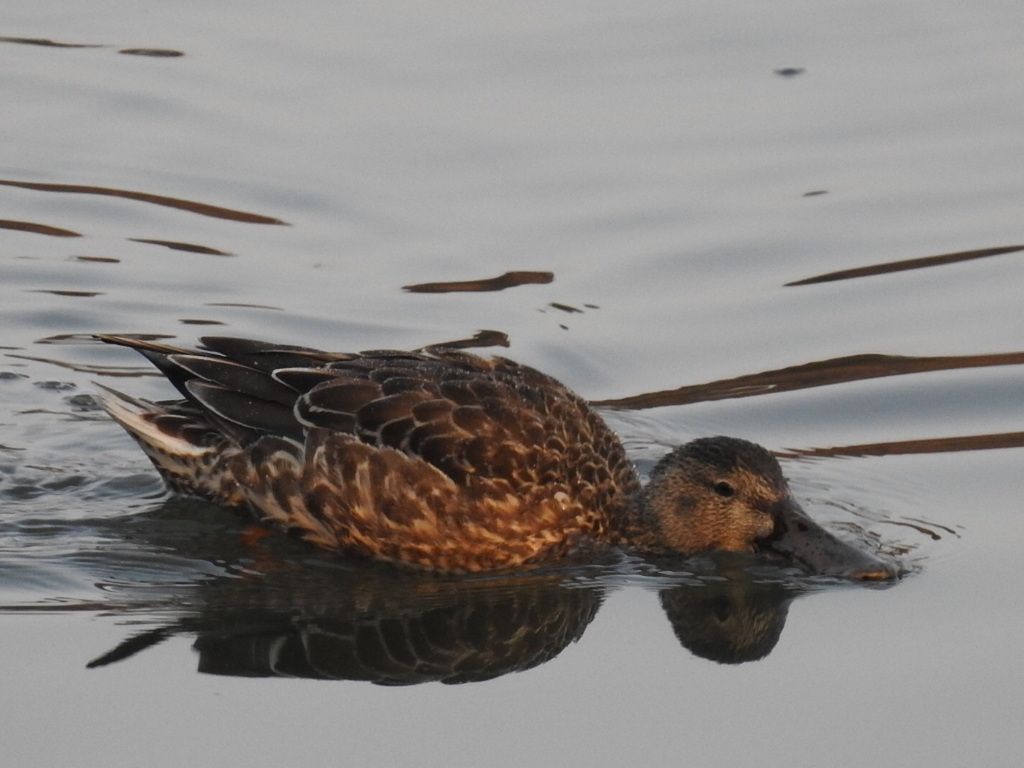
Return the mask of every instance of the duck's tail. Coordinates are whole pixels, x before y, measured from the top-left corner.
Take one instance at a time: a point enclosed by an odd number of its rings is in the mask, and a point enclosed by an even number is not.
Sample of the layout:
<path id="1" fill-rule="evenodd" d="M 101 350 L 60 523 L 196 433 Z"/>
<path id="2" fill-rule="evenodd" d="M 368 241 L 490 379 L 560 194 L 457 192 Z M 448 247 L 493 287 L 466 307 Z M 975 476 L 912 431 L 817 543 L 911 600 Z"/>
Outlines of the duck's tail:
<path id="1" fill-rule="evenodd" d="M 240 506 L 245 500 L 235 481 L 236 469 L 231 462 L 238 463 L 240 448 L 195 415 L 179 408 L 134 398 L 116 390 L 94 382 L 102 392 L 96 398 L 105 411 L 135 439 L 171 488 L 179 492 L 194 494 L 230 506 Z"/>

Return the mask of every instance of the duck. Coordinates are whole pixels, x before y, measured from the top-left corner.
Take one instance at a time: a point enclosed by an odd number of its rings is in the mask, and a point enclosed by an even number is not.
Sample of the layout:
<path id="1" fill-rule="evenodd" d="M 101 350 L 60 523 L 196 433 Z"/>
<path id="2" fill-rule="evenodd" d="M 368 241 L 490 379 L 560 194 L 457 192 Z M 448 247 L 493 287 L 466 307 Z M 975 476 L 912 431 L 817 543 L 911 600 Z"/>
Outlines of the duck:
<path id="1" fill-rule="evenodd" d="M 435 573 L 462 574 L 498 572 L 554 563 L 615 547 L 647 558 L 722 551 L 764 555 L 813 573 L 853 580 L 886 581 L 899 577 L 895 565 L 844 542 L 813 520 L 794 498 L 777 459 L 764 446 L 726 436 L 697 438 L 672 450 L 657 463 L 644 486 L 618 437 L 587 401 L 551 376 L 503 357 L 484 357 L 446 346 L 336 354 L 308 347 L 224 336 L 205 336 L 194 350 L 136 336 L 103 334 L 97 340 L 141 352 L 177 391 L 180 399 L 153 403 L 98 384 L 100 405 L 141 447 L 171 490 L 249 513 L 316 546 L 351 556 Z"/>

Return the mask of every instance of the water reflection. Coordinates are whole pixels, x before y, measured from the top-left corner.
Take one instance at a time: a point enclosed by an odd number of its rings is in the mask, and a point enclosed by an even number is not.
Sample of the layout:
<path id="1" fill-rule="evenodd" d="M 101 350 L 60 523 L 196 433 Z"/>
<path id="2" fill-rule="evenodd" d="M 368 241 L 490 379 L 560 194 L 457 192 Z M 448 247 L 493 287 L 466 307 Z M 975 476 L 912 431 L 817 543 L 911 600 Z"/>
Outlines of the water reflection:
<path id="1" fill-rule="evenodd" d="M 36 38 L 5 36 L 0 36 L 0 43 L 5 43 L 64 49 L 84 49 L 107 48 L 112 47 L 104 44 L 93 44 L 73 43 L 57 41 L 47 38 Z M 133 47 L 120 49 L 116 52 L 121 54 L 165 58 L 175 58 L 184 56 L 184 52 L 173 49 Z"/>
<path id="2" fill-rule="evenodd" d="M 795 458 L 802 457 L 876 456 L 955 452 L 1012 448 L 1024 446 L 1024 432 L 1014 432 L 946 437 L 858 444 L 854 445 L 801 449 L 779 452 L 780 456 Z"/>
<path id="3" fill-rule="evenodd" d="M 674 634 L 684 648 L 702 658 L 729 665 L 767 657 L 780 638 L 792 600 L 828 582 L 804 578 L 740 555 L 718 555 L 658 565 L 622 563 L 474 578 L 437 577 L 317 555 L 299 557 L 271 549 L 280 545 L 279 537 L 263 537 L 260 529 L 223 532 L 203 542 L 194 535 L 194 521 L 170 521 L 176 514 L 210 514 L 206 505 L 171 499 L 150 515 L 137 516 L 126 536 L 173 557 L 208 556 L 228 572 L 187 586 L 162 587 L 133 575 L 110 573 L 105 582 L 128 599 L 107 609 L 136 623 L 162 616 L 157 627 L 135 634 L 88 663 L 93 668 L 123 661 L 176 634 L 194 635 L 199 672 L 248 677 L 298 677 L 331 680 L 361 680 L 386 685 L 480 682 L 545 664 L 583 636 L 607 595 L 625 581 L 656 592 Z"/>
<path id="4" fill-rule="evenodd" d="M 98 44 L 66 43 L 45 38 L 35 38 L 4 36 L 0 36 L 0 42 L 5 43 L 29 45 L 45 47 L 78 49 L 83 48 L 100 48 L 105 46 Z"/>
<path id="5" fill-rule="evenodd" d="M 472 337 L 450 340 L 429 345 L 426 349 L 438 348 L 449 349 L 460 349 L 483 348 L 498 346 L 510 347 L 510 338 L 506 332 L 489 329 L 483 329 L 475 332 Z"/>
<path id="6" fill-rule="evenodd" d="M 414 293 L 484 292 L 496 291 L 523 285 L 536 284 L 550 284 L 554 279 L 554 273 L 547 271 L 510 271 L 493 278 L 415 284 L 403 286 L 403 290 Z"/>
<path id="7" fill-rule="evenodd" d="M 1024 351 L 992 354 L 924 357 L 865 354 L 840 357 L 699 384 L 591 402 L 596 406 L 641 409 L 765 395 L 887 377 L 939 371 L 1024 364 Z"/>
<path id="8" fill-rule="evenodd" d="M 209 246 L 185 242 L 146 238 L 127 238 L 133 242 L 155 245 L 178 251 L 208 255 L 227 256 L 235 255 Z"/>
<path id="9" fill-rule="evenodd" d="M 283 225 L 287 223 L 278 218 L 232 209 L 191 200 L 144 192 L 91 185 L 34 182 L 6 179 L 0 179 L 0 186 L 4 186 L 44 192 L 80 194 L 122 198 L 186 211 L 205 216 L 247 223 Z"/>
<path id="10" fill-rule="evenodd" d="M 82 298 L 90 298 L 104 295 L 104 292 L 96 291 L 90 291 L 70 289 L 30 289 L 25 292 L 38 293 L 43 293 L 61 297 Z"/>
<path id="11" fill-rule="evenodd" d="M 0 229 L 27 232 L 54 237 L 82 237 L 81 233 L 70 230 L 48 225 L 32 222 L 16 220 L 0 220 Z"/>
<path id="12" fill-rule="evenodd" d="M 196 588 L 197 593 L 185 600 L 194 610 L 171 623 L 133 636 L 88 664 L 96 668 L 125 659 L 179 632 L 194 634 L 200 672 L 239 676 L 359 680 L 388 685 L 477 682 L 532 668 L 551 660 L 580 638 L 597 613 L 608 588 L 599 580 L 563 574 L 538 574 L 486 580 L 445 580 L 366 567 L 339 567 L 318 570 L 293 566 L 256 577 L 218 579 Z M 759 660 L 769 654 L 779 640 L 791 601 L 803 591 L 787 581 L 758 581 L 741 569 L 710 580 L 678 584 L 658 590 L 661 604 L 680 644 L 694 654 L 721 664 Z"/>
<path id="13" fill-rule="evenodd" d="M 404 685 L 438 681 L 446 683 L 477 682 L 534 667 L 551 659 L 582 636 L 601 603 L 603 592 L 597 587 L 566 587 L 558 576 L 521 577 L 479 584 L 444 581 L 369 568 L 289 569 L 254 579 L 223 579 L 201 587 L 197 612 L 172 625 L 138 635 L 90 664 L 97 667 L 123 658 L 175 632 L 195 633 L 200 672 L 241 676 L 366 680 L 379 684 Z"/>
<path id="14" fill-rule="evenodd" d="M 97 256 L 80 255 L 69 257 L 69 260 L 90 263 L 119 263 L 121 262 L 120 258 Z"/>
<path id="15" fill-rule="evenodd" d="M 987 257 L 1008 254 L 1024 250 L 1024 245 L 1011 245 L 951 253 L 883 263 L 836 271 L 786 283 L 786 286 L 799 286 L 864 277 L 909 270 L 933 267 Z"/>
<path id="16" fill-rule="evenodd" d="M 768 655 L 776 646 L 784 627 L 790 603 L 802 592 L 795 585 L 779 581 L 756 581 L 743 571 L 734 571 L 726 579 L 697 586 L 681 586 L 662 590 L 659 595 L 662 606 L 681 645 L 697 656 L 721 663 L 733 664 L 758 660 Z"/>
<path id="17" fill-rule="evenodd" d="M 118 51 L 119 54 L 142 56 L 161 58 L 175 58 L 184 56 L 184 52 L 172 49 L 144 48 L 125 48 Z"/>

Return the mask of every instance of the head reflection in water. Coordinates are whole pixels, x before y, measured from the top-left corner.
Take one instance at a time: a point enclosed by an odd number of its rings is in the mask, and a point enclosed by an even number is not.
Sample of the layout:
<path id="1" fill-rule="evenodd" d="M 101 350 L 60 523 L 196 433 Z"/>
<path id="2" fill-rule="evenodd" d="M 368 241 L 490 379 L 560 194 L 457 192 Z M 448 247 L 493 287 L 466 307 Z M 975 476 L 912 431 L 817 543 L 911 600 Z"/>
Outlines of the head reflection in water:
<path id="1" fill-rule="evenodd" d="M 790 602 L 800 593 L 799 589 L 773 582 L 757 583 L 747 577 L 698 585 L 663 589 L 659 594 L 662 606 L 680 643 L 695 655 L 724 664 L 734 664 L 758 660 L 766 656 L 774 649 L 784 628 Z"/>

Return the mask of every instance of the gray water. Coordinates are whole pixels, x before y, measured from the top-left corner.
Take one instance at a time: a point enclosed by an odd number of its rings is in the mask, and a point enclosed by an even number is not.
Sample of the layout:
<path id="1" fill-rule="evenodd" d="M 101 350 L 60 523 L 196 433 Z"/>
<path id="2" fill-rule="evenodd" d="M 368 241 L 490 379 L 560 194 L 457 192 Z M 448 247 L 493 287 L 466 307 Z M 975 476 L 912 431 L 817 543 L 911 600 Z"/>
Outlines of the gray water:
<path id="1" fill-rule="evenodd" d="M 1024 687 L 1018 655 L 1024 620 L 1018 607 L 1024 345 L 1023 6 L 1012 2 L 666 3 L 243 3 L 13 2 L 5 3 L 0 48 L 0 620 L 3 631 L 0 753 L 10 765 L 128 766 L 333 764 L 462 766 L 678 764 L 1008 766 L 1020 761 Z M 188 347 L 205 334 L 248 336 L 339 350 L 401 348 L 475 337 L 489 349 L 547 371 L 598 403 L 643 471 L 674 443 L 719 432 L 756 440 L 777 451 L 803 505 L 840 536 L 899 560 L 909 574 L 891 588 L 852 587 L 744 561 L 709 558 L 668 566 L 631 560 L 488 580 L 415 579 L 321 554 L 205 503 L 171 498 L 134 444 L 93 405 L 94 381 L 157 399 L 171 394 L 140 357 L 92 341 L 93 332 L 151 333 Z M 505 289 L 422 292 L 404 286 L 495 278 L 512 270 L 551 273 Z"/>

